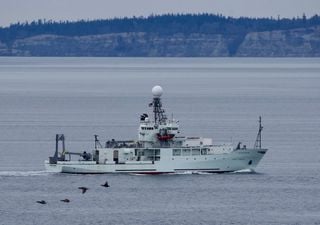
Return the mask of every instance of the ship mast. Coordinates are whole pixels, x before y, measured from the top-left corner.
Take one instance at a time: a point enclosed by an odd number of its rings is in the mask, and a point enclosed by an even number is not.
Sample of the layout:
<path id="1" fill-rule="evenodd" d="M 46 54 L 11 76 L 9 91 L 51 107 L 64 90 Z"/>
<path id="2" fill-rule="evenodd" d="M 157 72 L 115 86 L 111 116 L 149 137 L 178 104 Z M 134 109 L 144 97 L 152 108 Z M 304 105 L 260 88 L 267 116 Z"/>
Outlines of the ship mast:
<path id="1" fill-rule="evenodd" d="M 163 109 L 162 108 L 161 98 L 160 98 L 163 92 L 163 90 L 160 86 L 156 86 L 152 88 L 153 98 L 153 102 L 148 105 L 151 107 L 153 107 L 154 118 L 154 122 L 156 125 L 163 124 L 166 122 L 167 118 L 165 114 L 165 110 Z"/>
<path id="2" fill-rule="evenodd" d="M 254 146 L 254 149 L 261 149 L 261 142 L 262 138 L 261 135 L 263 128 L 261 120 L 261 116 L 259 116 L 259 129 L 256 139 Z"/>

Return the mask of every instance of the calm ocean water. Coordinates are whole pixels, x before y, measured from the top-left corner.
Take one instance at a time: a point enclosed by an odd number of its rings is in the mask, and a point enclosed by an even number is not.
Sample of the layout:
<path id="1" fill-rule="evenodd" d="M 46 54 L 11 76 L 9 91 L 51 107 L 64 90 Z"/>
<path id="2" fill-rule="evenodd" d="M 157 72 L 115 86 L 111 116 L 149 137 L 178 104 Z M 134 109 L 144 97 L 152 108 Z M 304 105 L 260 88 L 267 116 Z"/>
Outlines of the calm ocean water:
<path id="1" fill-rule="evenodd" d="M 0 203 L 0 224 L 7 225 L 26 224 L 30 225 L 57 224 L 212 224 L 320 224 L 320 59 L 259 59 L 235 58 L 229 59 L 169 58 L 0 58 Z M 102 141 L 113 138 L 136 139 L 140 113 L 148 112 L 148 104 L 152 99 L 151 88 L 158 84 L 164 88 L 163 103 L 168 115 L 178 118 L 183 134 L 211 137 L 217 142 L 241 141 L 249 146 L 253 146 L 258 126 L 258 116 L 262 115 L 264 128 L 262 145 L 270 149 L 254 173 L 220 174 L 190 174 L 153 176 L 141 175 L 86 175 L 46 174 L 43 162 L 54 150 L 56 133 L 65 133 L 67 150 L 80 151 L 93 149 L 93 134 L 99 134 Z M 76 187 L 85 185 L 91 189 L 83 196 Z M 107 179 L 112 187 L 106 190 L 99 186 Z M 43 206 L 34 202 L 45 198 L 48 204 Z M 67 204 L 59 201 L 65 198 L 72 200 Z"/>

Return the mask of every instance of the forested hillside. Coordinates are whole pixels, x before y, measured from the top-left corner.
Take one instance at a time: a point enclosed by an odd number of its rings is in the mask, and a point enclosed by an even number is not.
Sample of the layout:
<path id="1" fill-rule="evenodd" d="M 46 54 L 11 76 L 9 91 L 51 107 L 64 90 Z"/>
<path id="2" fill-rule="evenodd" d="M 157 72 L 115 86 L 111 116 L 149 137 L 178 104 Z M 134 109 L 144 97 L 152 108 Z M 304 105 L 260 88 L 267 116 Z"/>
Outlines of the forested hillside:
<path id="1" fill-rule="evenodd" d="M 305 17 L 288 19 L 284 18 L 233 18 L 220 15 L 202 14 L 196 15 L 189 14 L 185 15 L 167 15 L 143 17 L 121 18 L 102 20 L 69 22 L 65 21 L 58 22 L 42 20 L 31 22 L 13 24 L 8 27 L 0 28 L 0 55 L 15 56 L 316 56 L 320 55 L 319 48 L 320 43 L 319 37 L 320 17 L 316 15 L 310 18 Z M 270 46 L 273 51 L 260 52 L 264 51 L 263 46 Z M 282 52 L 278 50 L 284 43 L 286 47 Z M 257 49 L 252 52 L 250 48 Z"/>

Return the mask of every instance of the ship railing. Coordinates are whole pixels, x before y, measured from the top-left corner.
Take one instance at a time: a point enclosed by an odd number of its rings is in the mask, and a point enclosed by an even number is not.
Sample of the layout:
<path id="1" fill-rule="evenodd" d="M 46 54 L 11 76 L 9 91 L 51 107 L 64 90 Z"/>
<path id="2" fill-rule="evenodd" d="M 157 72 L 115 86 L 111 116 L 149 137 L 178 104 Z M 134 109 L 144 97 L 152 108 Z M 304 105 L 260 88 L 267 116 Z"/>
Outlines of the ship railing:
<path id="1" fill-rule="evenodd" d="M 160 148 L 167 148 L 182 147 L 182 144 L 180 143 L 163 142 L 162 142 L 158 142 L 160 143 L 143 143 L 143 146 L 142 147 Z"/>
<path id="2" fill-rule="evenodd" d="M 138 147 L 138 143 L 132 140 L 115 140 L 114 139 L 107 141 L 105 144 L 105 148 L 133 148 Z"/>

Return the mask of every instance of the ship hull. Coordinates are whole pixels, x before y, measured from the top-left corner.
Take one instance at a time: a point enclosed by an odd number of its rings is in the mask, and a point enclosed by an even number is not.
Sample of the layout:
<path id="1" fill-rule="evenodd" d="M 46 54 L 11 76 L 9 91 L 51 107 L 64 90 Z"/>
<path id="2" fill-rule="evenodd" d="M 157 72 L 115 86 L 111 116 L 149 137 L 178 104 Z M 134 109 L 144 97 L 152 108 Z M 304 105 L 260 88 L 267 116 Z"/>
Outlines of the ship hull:
<path id="1" fill-rule="evenodd" d="M 100 164 L 93 161 L 59 161 L 51 165 L 47 159 L 45 162 L 45 167 L 48 172 L 64 173 L 87 174 L 116 173 L 126 173 L 149 174 L 176 173 L 183 173 L 188 171 L 195 172 L 220 173 L 237 171 L 242 170 L 254 170 L 268 149 L 241 149 L 229 153 L 208 155 L 190 156 L 182 157 L 184 156 L 173 156 L 169 154 L 163 154 L 160 161 L 128 161 L 120 163 L 113 162 L 113 161 Z"/>

